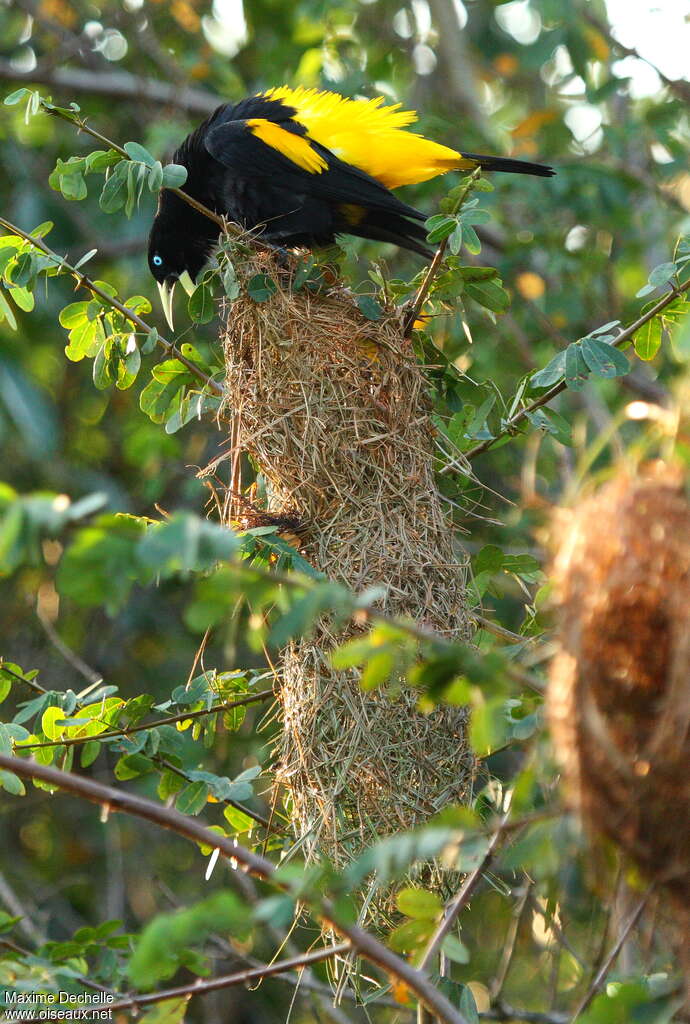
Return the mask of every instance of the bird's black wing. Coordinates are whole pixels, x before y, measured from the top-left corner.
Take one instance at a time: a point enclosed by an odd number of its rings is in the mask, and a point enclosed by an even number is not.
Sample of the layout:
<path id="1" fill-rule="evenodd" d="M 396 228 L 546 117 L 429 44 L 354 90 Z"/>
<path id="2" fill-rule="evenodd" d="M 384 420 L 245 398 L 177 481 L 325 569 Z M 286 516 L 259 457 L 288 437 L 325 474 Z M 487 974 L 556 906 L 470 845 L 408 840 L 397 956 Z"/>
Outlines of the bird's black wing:
<path id="1" fill-rule="evenodd" d="M 241 119 L 210 126 L 204 137 L 205 148 L 211 156 L 239 176 L 250 179 L 265 179 L 282 188 L 315 197 L 334 204 L 359 206 L 367 210 L 376 210 L 422 221 L 423 215 L 397 198 L 383 185 L 359 169 L 338 159 L 331 151 L 305 136 L 303 127 L 294 121 L 276 121 L 260 118 Z"/>

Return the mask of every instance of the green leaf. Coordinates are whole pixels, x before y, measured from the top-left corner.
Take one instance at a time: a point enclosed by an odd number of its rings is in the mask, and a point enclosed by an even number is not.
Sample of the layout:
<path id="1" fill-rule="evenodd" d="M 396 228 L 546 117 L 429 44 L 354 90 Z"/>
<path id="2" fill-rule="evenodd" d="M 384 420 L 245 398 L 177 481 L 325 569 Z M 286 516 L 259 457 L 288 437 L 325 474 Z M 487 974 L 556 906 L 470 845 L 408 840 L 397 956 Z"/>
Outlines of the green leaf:
<path id="1" fill-rule="evenodd" d="M 390 935 L 388 941 L 390 948 L 396 952 L 403 953 L 414 953 L 422 948 L 433 934 L 434 922 L 427 919 L 422 920 L 411 920 L 397 927 Z"/>
<path id="2" fill-rule="evenodd" d="M 356 299 L 357 306 L 366 319 L 373 321 L 379 320 L 383 312 L 382 308 L 378 301 L 371 296 L 367 295 L 359 295 Z"/>
<path id="3" fill-rule="evenodd" d="M 161 1002 L 148 1012 L 138 1018 L 138 1024 L 184 1024 L 185 1019 L 188 1006 L 188 997 L 184 996 L 182 997 L 169 999 Z"/>
<path id="4" fill-rule="evenodd" d="M 192 783 L 184 788 L 177 798 L 176 803 L 177 810 L 181 813 L 194 816 L 200 813 L 206 804 L 209 793 L 209 787 L 203 782 L 200 781 Z"/>
<path id="5" fill-rule="evenodd" d="M 443 905 L 437 894 L 421 889 L 407 888 L 400 891 L 396 898 L 396 904 L 399 911 L 408 917 L 418 920 L 428 920 L 435 921 L 443 911 Z"/>
<path id="6" fill-rule="evenodd" d="M 25 786 L 19 777 L 13 773 L 5 770 L 0 770 L 0 787 L 12 795 L 19 796 L 25 795 Z"/>
<path id="7" fill-rule="evenodd" d="M 562 379 L 565 373 L 566 349 L 557 353 L 549 362 L 546 366 L 530 377 L 530 388 L 546 388 L 550 387 Z"/>
<path id="8" fill-rule="evenodd" d="M 67 176 L 61 176 L 59 180 L 60 190 L 64 198 L 71 201 L 76 201 L 83 200 L 88 194 L 87 186 L 84 177 L 79 173 L 74 173 Z"/>
<path id="9" fill-rule="evenodd" d="M 127 153 L 131 160 L 140 162 L 152 168 L 156 165 L 156 160 L 145 147 L 136 142 L 126 142 L 123 148 Z"/>
<path id="10" fill-rule="evenodd" d="M 453 233 L 457 226 L 457 220 L 456 216 L 436 215 L 427 220 L 426 227 L 428 231 L 426 240 L 431 245 L 436 244 L 442 241 Z"/>
<path id="11" fill-rule="evenodd" d="M 446 936 L 441 947 L 444 954 L 451 960 L 457 963 L 463 964 L 467 964 L 470 959 L 469 951 L 459 938 L 451 934 Z"/>
<path id="12" fill-rule="evenodd" d="M 13 311 L 2 289 L 0 289 L 0 322 L 6 320 L 11 329 L 17 331 L 17 322 Z"/>
<path id="13" fill-rule="evenodd" d="M 62 309 L 58 318 L 61 326 L 70 329 L 81 324 L 87 320 L 87 310 L 90 303 L 86 301 L 82 301 L 72 303 Z"/>
<path id="14" fill-rule="evenodd" d="M 163 184 L 163 168 L 160 161 L 155 161 L 150 171 L 148 178 L 148 187 L 151 192 L 158 192 L 161 188 Z"/>
<path id="15" fill-rule="evenodd" d="M 613 378 L 627 374 L 631 368 L 626 356 L 616 348 L 596 338 L 586 337 L 581 340 L 582 355 L 590 370 L 597 375 L 607 378 Z"/>
<path id="16" fill-rule="evenodd" d="M 23 87 L 12 92 L 5 97 L 4 104 L 8 106 L 19 104 L 25 96 L 32 91 L 24 87 Z"/>
<path id="17" fill-rule="evenodd" d="M 89 740 L 80 748 L 80 764 L 82 768 L 88 768 L 97 758 L 101 749 L 101 744 L 95 740 Z"/>
<path id="18" fill-rule="evenodd" d="M 85 321 L 70 331 L 68 344 L 65 348 L 65 353 L 70 360 L 76 362 L 86 357 L 92 358 L 97 354 L 105 339 L 105 333 L 102 319 L 92 321 Z"/>
<path id="19" fill-rule="evenodd" d="M 187 181 L 187 172 L 186 168 L 180 165 L 171 163 L 163 166 L 162 187 L 171 188 L 179 188 Z"/>
<path id="20" fill-rule="evenodd" d="M 571 430 L 570 425 L 565 419 L 550 409 L 542 408 L 534 411 L 526 413 L 527 419 L 535 428 L 552 435 L 563 444 L 569 446 L 572 444 Z"/>
<path id="21" fill-rule="evenodd" d="M 576 343 L 571 343 L 565 351 L 565 376 L 566 386 L 571 390 L 577 391 L 582 389 L 589 377 L 589 371 L 581 350 L 581 346 Z"/>
<path id="22" fill-rule="evenodd" d="M 223 814 L 233 834 L 238 835 L 251 832 L 257 823 L 247 814 L 238 808 L 229 806 L 224 808 Z"/>
<path id="23" fill-rule="evenodd" d="M 127 185 L 130 162 L 122 159 L 112 170 L 103 187 L 99 200 L 99 204 L 102 210 L 107 213 L 115 213 L 124 206 L 127 196 Z"/>
<path id="24" fill-rule="evenodd" d="M 674 262 L 666 262 L 655 267 L 651 272 L 648 279 L 650 286 L 657 287 L 669 282 L 676 272 L 676 268 Z"/>
<path id="25" fill-rule="evenodd" d="M 241 289 L 234 266 L 228 258 L 223 265 L 222 280 L 224 290 L 229 301 L 234 301 L 239 297 Z"/>
<path id="26" fill-rule="evenodd" d="M 209 323 L 213 318 L 215 310 L 212 291 L 207 285 L 202 283 L 194 291 L 189 298 L 188 305 L 188 312 L 191 319 L 196 322 L 202 324 Z"/>
<path id="27" fill-rule="evenodd" d="M 120 781 L 124 781 L 147 774 L 155 770 L 155 763 L 148 758 L 140 754 L 125 754 L 117 762 L 114 769 L 115 777 Z"/>
<path id="28" fill-rule="evenodd" d="M 253 300 L 260 303 L 269 299 L 277 291 L 277 286 L 271 277 L 264 273 L 260 273 L 253 276 L 248 282 L 247 289 L 250 296 Z"/>
<path id="29" fill-rule="evenodd" d="M 497 281 L 490 280 L 479 282 L 467 282 L 465 288 L 467 294 L 482 306 L 500 314 L 506 311 L 510 303 L 510 298 L 508 294 Z M 463 231 L 467 232 L 468 228 L 466 226 Z"/>
<path id="30" fill-rule="evenodd" d="M 637 356 L 644 361 L 650 361 L 655 357 L 660 347 L 662 339 L 662 321 L 660 317 L 654 317 L 645 324 L 634 336 L 634 346 Z"/>

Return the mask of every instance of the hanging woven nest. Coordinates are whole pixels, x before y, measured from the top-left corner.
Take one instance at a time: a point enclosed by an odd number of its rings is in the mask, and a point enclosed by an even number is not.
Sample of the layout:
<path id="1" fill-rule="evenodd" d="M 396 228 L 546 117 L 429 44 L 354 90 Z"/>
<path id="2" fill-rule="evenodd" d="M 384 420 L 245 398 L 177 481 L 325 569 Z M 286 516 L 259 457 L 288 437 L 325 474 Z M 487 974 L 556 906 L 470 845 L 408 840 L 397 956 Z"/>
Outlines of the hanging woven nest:
<path id="1" fill-rule="evenodd" d="M 690 611 L 690 508 L 679 476 L 662 463 L 654 463 L 637 479 L 623 473 L 568 514 L 553 569 L 559 606 L 561 652 L 552 663 L 548 702 L 554 743 L 563 765 L 571 799 L 593 831 L 605 834 L 623 849 L 648 878 L 670 894 L 687 967 L 690 947 Z"/>
<path id="2" fill-rule="evenodd" d="M 226 413 L 234 425 L 227 457 L 238 463 L 240 453 L 248 453 L 266 483 L 265 516 L 298 518 L 300 551 L 318 570 L 356 590 L 383 584 L 387 595 L 380 603 L 387 611 L 408 616 L 452 639 L 470 637 L 466 592 L 466 559 L 456 546 L 452 527 L 434 483 L 434 436 L 425 376 L 403 336 L 400 312 L 387 311 L 379 321 L 364 318 L 351 292 L 336 281 L 316 291 L 293 288 L 295 261 L 255 249 L 241 258 L 232 254 L 241 294 L 225 310 Z M 322 851 L 341 864 L 375 838 L 423 822 L 449 803 L 468 801 L 476 765 L 468 746 L 466 709 L 446 708 L 425 716 L 417 710 L 415 693 L 361 692 L 357 672 L 332 669 L 330 652 L 357 629 L 336 633 L 323 621 L 310 639 L 293 644 L 282 655 L 280 695 L 283 722 L 276 779 L 285 794 L 296 835 L 308 856 Z M 265 302 L 255 302 L 246 285 L 257 273 L 269 275 L 278 288 Z M 235 486 L 225 509 L 228 522 L 240 518 Z"/>

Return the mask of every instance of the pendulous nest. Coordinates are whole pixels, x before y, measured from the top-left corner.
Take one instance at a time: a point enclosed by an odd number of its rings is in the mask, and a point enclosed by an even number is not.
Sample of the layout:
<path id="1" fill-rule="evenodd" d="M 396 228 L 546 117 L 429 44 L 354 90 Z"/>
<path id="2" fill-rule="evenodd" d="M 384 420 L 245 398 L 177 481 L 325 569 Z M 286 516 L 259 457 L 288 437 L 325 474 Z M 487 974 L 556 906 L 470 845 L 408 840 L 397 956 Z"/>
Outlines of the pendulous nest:
<path id="1" fill-rule="evenodd" d="M 669 893 L 690 983 L 690 668 L 690 508 L 679 475 L 661 463 L 654 463 L 637 479 L 623 473 L 573 510 L 561 536 L 554 572 L 559 607 L 561 651 L 550 668 L 549 704 L 554 744 L 563 764 L 572 800 L 592 829 L 604 834 L 620 846 L 650 880 Z"/>
<path id="2" fill-rule="evenodd" d="M 377 322 L 364 318 L 351 292 L 336 280 L 319 290 L 291 289 L 295 260 L 255 249 L 243 258 L 233 257 L 242 293 L 225 311 L 224 343 L 227 395 L 225 410 L 234 423 L 228 456 L 237 466 L 241 452 L 249 455 L 266 482 L 265 516 L 298 518 L 300 550 L 318 570 L 358 591 L 379 584 L 387 589 L 380 606 L 393 613 L 406 615 L 448 637 L 469 639 L 470 627 L 466 596 L 466 561 L 455 545 L 452 527 L 434 483 L 435 438 L 424 372 L 404 339 L 401 314 L 391 309 Z M 311 639 L 295 643 L 283 653 L 281 694 L 283 724 L 277 780 L 285 790 L 297 838 L 309 856 L 321 851 L 342 863 L 373 838 L 422 823 L 447 804 L 469 799 L 476 764 L 468 746 L 466 709 L 446 708 L 425 716 L 417 710 L 415 693 L 362 692 L 356 671 L 335 671 L 329 663 L 332 649 L 357 630 L 336 634 L 322 621 Z M 266 302 L 256 302 L 247 293 L 246 284 L 255 274 L 269 274 L 278 288 Z M 226 518 L 236 520 L 243 510 L 229 498 Z"/>

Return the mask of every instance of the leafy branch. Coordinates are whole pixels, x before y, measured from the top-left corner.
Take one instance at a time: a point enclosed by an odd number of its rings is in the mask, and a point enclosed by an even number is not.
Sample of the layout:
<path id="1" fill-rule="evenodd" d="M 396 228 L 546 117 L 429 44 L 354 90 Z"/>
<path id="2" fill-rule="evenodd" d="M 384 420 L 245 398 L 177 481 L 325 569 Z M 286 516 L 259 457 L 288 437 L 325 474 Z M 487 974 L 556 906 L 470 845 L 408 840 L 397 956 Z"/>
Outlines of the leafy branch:
<path id="1" fill-rule="evenodd" d="M 141 723 L 101 733 L 97 736 L 98 743 L 112 739 L 127 738 L 131 735 L 143 731 L 153 730 L 160 727 L 229 711 L 238 708 L 272 699 L 274 695 L 272 690 L 264 690 L 237 700 L 215 704 L 207 709 L 199 709 L 161 718 L 149 723 Z M 54 747 L 66 747 L 78 745 L 88 742 L 95 737 L 87 735 L 72 737 L 67 737 L 53 741 L 37 742 L 20 742 L 17 747 L 22 750 L 29 750 Z M 0 661 L 0 669 L 8 671 L 7 666 Z M 26 682 L 24 678 L 11 673 L 16 679 Z"/>
<path id="2" fill-rule="evenodd" d="M 411 331 L 422 310 L 433 283 L 441 269 L 447 248 L 452 236 L 454 240 L 452 248 L 454 252 L 459 251 L 464 224 L 458 220 L 457 215 L 466 199 L 476 185 L 481 175 L 481 168 L 477 167 L 458 187 L 454 196 L 446 197 L 453 203 L 448 214 L 431 218 L 427 225 L 431 229 L 427 241 L 441 241 L 430 264 L 409 310 L 406 314 L 404 324 L 404 331 L 406 335 Z M 475 234 L 469 223 L 464 226 Z M 456 248 L 455 236 L 458 236 Z"/>
<path id="3" fill-rule="evenodd" d="M 99 805 L 105 813 L 118 811 L 141 818 L 213 850 L 218 849 L 222 855 L 238 863 L 251 874 L 272 884 L 289 895 L 292 887 L 280 877 L 271 862 L 227 837 L 211 830 L 193 818 L 124 790 L 104 785 L 93 780 L 19 758 L 0 754 L 0 768 L 25 779 L 37 780 Z M 309 905 L 320 921 L 340 934 L 349 944 L 353 951 L 398 980 L 444 1024 L 468 1024 L 467 1020 L 434 985 L 428 976 L 393 953 L 366 931 L 343 920 L 340 913 L 329 900 L 315 894 L 301 891 L 293 895 Z"/>
<path id="4" fill-rule="evenodd" d="M 496 435 L 481 442 L 463 454 L 466 459 L 471 460 L 493 447 L 499 441 L 514 434 L 517 427 L 538 410 L 547 405 L 556 397 L 569 387 L 566 378 L 551 386 L 543 395 L 535 399 L 505 421 Z M 619 349 L 633 338 L 638 331 L 661 313 L 677 299 L 690 289 L 690 281 L 673 286 L 667 294 L 612 340 L 608 348 Z M 451 463 L 440 470 L 441 474 L 449 472 L 455 468 Z"/>
<path id="5" fill-rule="evenodd" d="M 125 161 L 141 163 L 156 170 L 156 163 L 143 147 L 135 143 L 127 143 L 124 148 L 90 126 L 85 117 L 80 116 L 80 109 L 76 103 L 72 103 L 69 108 L 56 106 L 36 93 L 24 87 L 7 96 L 4 103 L 12 106 L 27 97 L 27 116 L 33 115 L 40 110 L 75 126 L 79 132 L 87 134 L 119 155 Z M 239 234 L 241 230 L 175 185 L 175 180 L 182 184 L 186 178 L 185 169 L 173 164 L 166 168 L 160 167 L 160 178 L 159 187 L 167 188 L 190 206 L 216 223 L 223 232 L 230 234 Z M 170 170 L 170 175 L 166 181 L 165 170 Z"/>
<path id="6" fill-rule="evenodd" d="M 49 248 L 43 241 L 13 224 L 0 216 L 0 225 L 17 237 L 22 239 L 49 259 L 49 268 L 58 273 L 67 273 L 74 278 L 78 286 L 84 288 L 118 313 L 161 346 L 168 355 L 174 357 L 188 371 L 215 395 L 222 396 L 224 391 L 221 385 L 180 351 L 175 344 L 161 336 L 156 328 L 152 327 L 134 310 L 122 303 L 98 283 L 94 281 L 80 270 L 77 265 L 73 265 Z"/>

